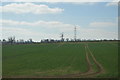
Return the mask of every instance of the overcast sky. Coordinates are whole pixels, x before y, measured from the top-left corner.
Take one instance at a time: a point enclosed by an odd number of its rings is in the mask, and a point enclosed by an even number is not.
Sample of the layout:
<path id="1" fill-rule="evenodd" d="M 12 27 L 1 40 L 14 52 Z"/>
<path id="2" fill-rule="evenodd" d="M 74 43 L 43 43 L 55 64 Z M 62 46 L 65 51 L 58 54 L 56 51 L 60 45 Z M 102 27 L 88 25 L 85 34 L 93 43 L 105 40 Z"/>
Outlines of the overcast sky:
<path id="1" fill-rule="evenodd" d="M 117 39 L 118 37 L 118 7 L 117 3 L 105 2 L 83 2 L 85 3 L 79 2 L 80 3 L 72 2 L 59 2 L 55 3 L 43 2 L 30 3 L 20 2 L 2 2 L 4 3 L 0 4 L 0 9 L 2 9 L 2 11 L 0 11 L 0 15 L 2 15 L 2 17 L 0 19 L 0 23 L 2 23 L 2 25 L 0 25 L 0 29 L 2 26 L 2 38 L 8 39 L 7 38 L 10 36 L 15 36 L 17 40 L 18 39 L 23 39 L 27 40 L 27 39 L 31 38 L 35 41 L 39 41 L 42 39 L 60 39 L 60 33 L 64 32 L 64 37 L 66 38 L 70 38 L 70 39 L 74 37 L 74 27 L 76 24 L 77 28 L 77 38 L 82 39 Z"/>

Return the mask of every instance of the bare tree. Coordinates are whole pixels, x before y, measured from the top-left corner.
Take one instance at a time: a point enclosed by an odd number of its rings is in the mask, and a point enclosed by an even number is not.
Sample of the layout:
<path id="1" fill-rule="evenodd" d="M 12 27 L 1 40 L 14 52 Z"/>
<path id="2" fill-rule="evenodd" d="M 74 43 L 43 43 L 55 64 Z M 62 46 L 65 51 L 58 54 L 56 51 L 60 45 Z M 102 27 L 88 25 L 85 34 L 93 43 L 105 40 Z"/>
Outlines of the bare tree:
<path id="1" fill-rule="evenodd" d="M 12 44 L 15 42 L 15 36 L 11 37 L 9 37 L 8 40 L 9 43 Z"/>
<path id="2" fill-rule="evenodd" d="M 69 40 L 69 38 L 66 38 L 67 43 Z"/>
<path id="3" fill-rule="evenodd" d="M 34 41 L 30 38 L 29 41 L 31 43 Z"/>
<path id="4" fill-rule="evenodd" d="M 19 43 L 24 43 L 24 40 L 23 39 L 19 39 Z"/>

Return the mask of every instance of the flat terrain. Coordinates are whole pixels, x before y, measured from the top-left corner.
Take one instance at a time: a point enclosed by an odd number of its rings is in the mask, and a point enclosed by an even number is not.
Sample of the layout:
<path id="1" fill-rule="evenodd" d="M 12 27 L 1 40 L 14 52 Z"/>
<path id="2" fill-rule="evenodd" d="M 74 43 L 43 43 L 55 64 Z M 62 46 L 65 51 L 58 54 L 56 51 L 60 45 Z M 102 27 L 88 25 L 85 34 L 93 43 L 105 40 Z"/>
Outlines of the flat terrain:
<path id="1" fill-rule="evenodd" d="M 29 44 L 9 45 L 4 45 L 3 48 L 3 77 L 13 77 L 17 78 L 21 77 L 26 78 L 30 77 L 35 78 L 35 77 L 39 78 L 50 77 L 117 77 L 118 73 L 118 43 L 116 42 L 80 42 L 78 43 L 49 43 L 33 44 Z"/>

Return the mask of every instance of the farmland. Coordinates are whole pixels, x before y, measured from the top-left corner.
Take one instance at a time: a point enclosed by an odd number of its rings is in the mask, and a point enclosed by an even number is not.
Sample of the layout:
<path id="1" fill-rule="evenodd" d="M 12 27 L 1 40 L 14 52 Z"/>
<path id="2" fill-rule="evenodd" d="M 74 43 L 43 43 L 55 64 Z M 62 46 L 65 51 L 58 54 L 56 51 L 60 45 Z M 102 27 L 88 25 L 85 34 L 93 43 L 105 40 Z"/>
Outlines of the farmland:
<path id="1" fill-rule="evenodd" d="M 29 44 L 9 45 L 4 45 L 3 48 L 3 77 L 27 77 L 51 77 L 117 77 L 118 73 L 118 43 L 116 42 L 88 42 L 68 43 L 65 42 L 61 43 L 49 43 L 33 44 Z"/>

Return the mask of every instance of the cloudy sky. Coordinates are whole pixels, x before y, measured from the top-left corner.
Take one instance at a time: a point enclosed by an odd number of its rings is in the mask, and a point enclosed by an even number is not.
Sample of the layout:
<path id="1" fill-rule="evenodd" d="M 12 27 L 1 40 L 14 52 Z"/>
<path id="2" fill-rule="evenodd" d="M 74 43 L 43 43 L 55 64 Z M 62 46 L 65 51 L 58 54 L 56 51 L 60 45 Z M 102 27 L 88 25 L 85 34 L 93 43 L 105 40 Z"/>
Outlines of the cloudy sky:
<path id="1" fill-rule="evenodd" d="M 27 39 L 31 38 L 35 41 L 39 41 L 42 39 L 60 39 L 60 33 L 64 32 L 64 38 L 70 38 L 70 39 L 74 37 L 74 26 L 78 27 L 77 28 L 77 38 L 82 39 L 117 39 L 118 37 L 118 6 L 116 2 L 71 2 L 26 2 L 2 2 L 2 4 L 0 4 L 0 15 L 2 15 L 2 17 L 0 17 L 0 22 L 2 25 L 0 24 L 0 28 L 2 28 L 2 38 L 8 39 L 7 38 L 10 36 L 15 36 L 17 40 L 18 39 L 23 39 L 27 40 Z"/>

